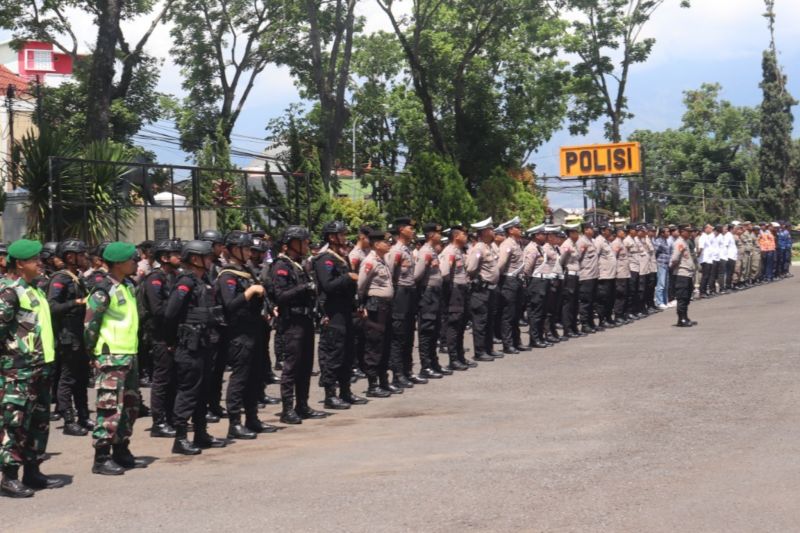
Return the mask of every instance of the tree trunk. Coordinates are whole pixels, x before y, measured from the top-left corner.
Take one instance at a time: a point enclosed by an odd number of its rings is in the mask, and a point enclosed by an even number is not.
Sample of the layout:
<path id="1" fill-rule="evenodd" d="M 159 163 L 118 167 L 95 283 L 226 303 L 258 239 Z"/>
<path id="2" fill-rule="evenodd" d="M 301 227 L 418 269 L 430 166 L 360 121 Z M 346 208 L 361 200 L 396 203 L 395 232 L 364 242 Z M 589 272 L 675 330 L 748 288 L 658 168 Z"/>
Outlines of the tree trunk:
<path id="1" fill-rule="evenodd" d="M 98 27 L 96 45 L 94 50 L 89 78 L 87 96 L 87 141 L 105 140 L 109 135 L 110 111 L 113 89 L 113 81 L 115 69 L 115 51 L 117 44 L 122 0 L 102 0 L 98 3 L 99 13 L 97 23 Z"/>

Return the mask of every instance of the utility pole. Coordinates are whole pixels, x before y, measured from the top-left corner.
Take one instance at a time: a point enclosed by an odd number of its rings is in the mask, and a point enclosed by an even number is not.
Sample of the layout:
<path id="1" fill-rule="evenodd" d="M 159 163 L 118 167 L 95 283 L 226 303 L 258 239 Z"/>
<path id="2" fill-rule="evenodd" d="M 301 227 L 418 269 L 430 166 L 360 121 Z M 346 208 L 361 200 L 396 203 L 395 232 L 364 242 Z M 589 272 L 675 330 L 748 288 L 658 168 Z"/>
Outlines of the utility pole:
<path id="1" fill-rule="evenodd" d="M 14 114 L 13 101 L 15 97 L 15 86 L 9 82 L 6 92 L 6 104 L 8 112 L 9 130 L 9 145 L 10 163 L 9 161 L 11 179 L 12 189 L 16 188 L 17 178 L 15 152 L 14 119 Z"/>

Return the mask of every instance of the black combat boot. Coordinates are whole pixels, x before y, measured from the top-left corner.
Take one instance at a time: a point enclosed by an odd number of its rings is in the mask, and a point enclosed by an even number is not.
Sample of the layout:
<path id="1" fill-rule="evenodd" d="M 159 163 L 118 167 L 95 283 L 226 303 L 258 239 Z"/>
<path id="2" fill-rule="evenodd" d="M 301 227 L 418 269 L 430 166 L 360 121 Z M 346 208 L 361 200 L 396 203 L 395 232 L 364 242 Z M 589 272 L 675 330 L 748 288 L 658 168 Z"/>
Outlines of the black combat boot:
<path id="1" fill-rule="evenodd" d="M 414 385 L 406 376 L 401 373 L 394 373 L 392 384 L 397 387 L 410 389 L 414 387 Z"/>
<path id="2" fill-rule="evenodd" d="M 437 362 L 436 366 L 432 367 L 434 371 L 444 376 L 449 376 L 453 374 L 453 370 L 449 367 L 447 366 L 443 367 L 439 364 Z"/>
<path id="3" fill-rule="evenodd" d="M 241 423 L 241 414 L 229 414 L 229 428 L 227 438 L 232 439 L 252 440 L 256 438 L 256 433 L 249 429 Z"/>
<path id="4" fill-rule="evenodd" d="M 162 417 L 157 420 L 154 420 L 151 430 L 151 437 L 158 438 L 175 438 L 177 434 L 176 432 L 176 428 L 173 427 L 167 422 L 166 417 Z"/>
<path id="5" fill-rule="evenodd" d="M 93 431 L 96 426 L 95 422 L 91 420 L 90 414 L 88 408 L 79 408 L 77 411 L 78 423 L 88 431 Z"/>
<path id="6" fill-rule="evenodd" d="M 464 362 L 460 361 L 458 357 L 454 355 L 450 355 L 450 361 L 448 367 L 450 371 L 465 371 L 469 368 Z"/>
<path id="7" fill-rule="evenodd" d="M 323 411 L 318 411 L 311 408 L 308 404 L 306 399 L 306 401 L 298 401 L 295 410 L 299 416 L 303 419 L 320 419 L 328 417 L 330 414 Z"/>
<path id="8" fill-rule="evenodd" d="M 280 420 L 282 423 L 294 425 L 302 423 L 302 419 L 294 409 L 294 397 L 284 397 L 282 399 L 283 409 L 280 418 Z"/>
<path id="9" fill-rule="evenodd" d="M 94 461 L 92 468 L 92 473 L 103 475 L 121 475 L 125 473 L 125 469 L 114 461 L 111 455 L 111 445 L 105 445 L 96 447 Z"/>
<path id="10" fill-rule="evenodd" d="M 34 490 L 26 485 L 18 479 L 18 466 L 4 466 L 2 469 L 2 481 L 0 481 L 0 494 L 14 498 L 23 498 L 32 497 L 34 494 Z"/>
<path id="11" fill-rule="evenodd" d="M 197 455 L 201 453 L 201 449 L 188 439 L 187 425 L 184 423 L 175 425 L 175 438 L 172 449 L 172 453 L 184 455 Z"/>
<path id="12" fill-rule="evenodd" d="M 350 404 L 347 402 L 339 398 L 337 394 L 335 385 L 329 385 L 325 387 L 325 397 L 324 404 L 325 408 L 337 410 L 344 410 L 350 408 Z"/>
<path id="13" fill-rule="evenodd" d="M 427 379 L 442 379 L 444 375 L 431 368 L 425 368 L 420 372 L 420 376 Z"/>
<path id="14" fill-rule="evenodd" d="M 125 440 L 125 442 L 112 446 L 113 451 L 112 456 L 113 460 L 120 466 L 126 469 L 143 468 L 146 466 L 145 462 L 139 459 L 135 458 L 129 449 L 129 442 Z"/>
<path id="15" fill-rule="evenodd" d="M 88 430 L 81 425 L 77 423 L 74 410 L 70 409 L 66 409 L 63 413 L 64 423 L 63 434 L 70 436 L 85 436 L 88 434 Z"/>
<path id="16" fill-rule="evenodd" d="M 341 400 L 349 404 L 354 405 L 363 405 L 368 403 L 368 399 L 353 394 L 351 390 L 350 383 L 346 382 L 340 386 L 340 396 Z"/>
<path id="17" fill-rule="evenodd" d="M 24 466 L 24 472 L 22 481 L 24 485 L 32 489 L 53 489 L 62 487 L 66 484 L 63 480 L 48 476 L 41 473 L 38 462 L 33 462 Z"/>
<path id="18" fill-rule="evenodd" d="M 195 424 L 193 443 L 196 447 L 201 449 L 218 448 L 222 448 L 227 446 L 227 440 L 216 438 L 209 434 L 205 426 L 201 427 Z"/>
<path id="19" fill-rule="evenodd" d="M 245 427 L 256 433 L 273 433 L 277 432 L 278 428 L 269 424 L 264 423 L 259 419 L 257 415 L 257 411 L 253 412 L 247 412 L 245 419 Z"/>
<path id="20" fill-rule="evenodd" d="M 368 388 L 366 394 L 368 397 L 381 398 L 386 398 L 391 396 L 391 392 L 381 387 L 378 383 L 378 377 L 368 377 Z"/>
<path id="21" fill-rule="evenodd" d="M 387 373 L 383 373 L 379 378 L 380 388 L 384 389 L 392 394 L 403 394 L 404 388 L 389 382 Z"/>

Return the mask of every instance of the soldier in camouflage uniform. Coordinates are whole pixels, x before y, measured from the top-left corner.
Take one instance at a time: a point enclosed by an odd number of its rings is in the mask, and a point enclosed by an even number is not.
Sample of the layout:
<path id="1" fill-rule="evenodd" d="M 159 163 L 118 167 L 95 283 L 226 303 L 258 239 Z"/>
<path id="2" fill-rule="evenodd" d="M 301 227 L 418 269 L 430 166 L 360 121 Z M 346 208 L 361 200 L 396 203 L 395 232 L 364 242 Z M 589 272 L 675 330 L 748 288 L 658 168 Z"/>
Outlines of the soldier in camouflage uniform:
<path id="1" fill-rule="evenodd" d="M 3 343 L 0 361 L 0 461 L 3 475 L 0 484 L 0 493 L 13 497 L 31 497 L 34 489 L 58 488 L 64 485 L 64 481 L 41 474 L 39 466 L 48 441 L 51 376 L 55 352 L 50 310 L 45 294 L 32 283 L 41 270 L 40 254 L 42 247 L 40 243 L 23 239 L 15 242 L 8 248 L 9 265 L 14 274 L 3 280 L 0 292 L 0 337 Z M 23 480 L 18 480 L 19 465 L 24 465 Z"/>
<path id="2" fill-rule="evenodd" d="M 139 411 L 138 368 L 137 364 L 139 319 L 132 283 L 127 277 L 135 273 L 138 259 L 135 247 L 128 243 L 116 242 L 108 244 L 103 253 L 103 258 L 109 266 L 108 276 L 94 288 L 88 299 L 85 321 L 85 339 L 87 350 L 95 356 L 94 365 L 97 371 L 95 386 L 97 393 L 96 405 L 97 423 L 93 433 L 95 456 L 92 473 L 106 475 L 119 475 L 124 473 L 125 469 L 143 466 L 129 451 L 129 440 Z"/>
<path id="3" fill-rule="evenodd" d="M 0 242 L 0 279 L 6 278 L 7 268 L 7 256 L 8 252 L 7 245 L 4 243 Z"/>

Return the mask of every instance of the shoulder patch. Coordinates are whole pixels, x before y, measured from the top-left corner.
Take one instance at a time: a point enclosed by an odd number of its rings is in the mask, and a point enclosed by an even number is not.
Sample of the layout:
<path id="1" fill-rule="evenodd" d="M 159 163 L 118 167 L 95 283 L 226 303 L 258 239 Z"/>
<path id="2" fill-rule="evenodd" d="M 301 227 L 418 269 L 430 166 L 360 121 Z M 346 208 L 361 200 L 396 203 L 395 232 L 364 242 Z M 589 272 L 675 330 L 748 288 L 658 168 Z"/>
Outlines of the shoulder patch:
<path id="1" fill-rule="evenodd" d="M 162 284 L 161 280 L 157 279 L 152 279 L 150 283 L 154 286 L 162 286 Z"/>
<path id="2" fill-rule="evenodd" d="M 367 273 L 370 273 L 374 266 L 373 263 L 369 262 L 366 262 L 364 266 L 366 274 Z"/>
<path id="3" fill-rule="evenodd" d="M 288 276 L 289 272 L 285 269 L 277 269 L 276 271 L 276 275 L 281 276 Z"/>

